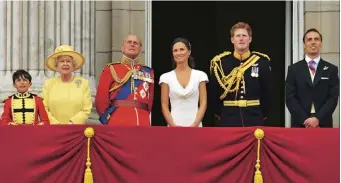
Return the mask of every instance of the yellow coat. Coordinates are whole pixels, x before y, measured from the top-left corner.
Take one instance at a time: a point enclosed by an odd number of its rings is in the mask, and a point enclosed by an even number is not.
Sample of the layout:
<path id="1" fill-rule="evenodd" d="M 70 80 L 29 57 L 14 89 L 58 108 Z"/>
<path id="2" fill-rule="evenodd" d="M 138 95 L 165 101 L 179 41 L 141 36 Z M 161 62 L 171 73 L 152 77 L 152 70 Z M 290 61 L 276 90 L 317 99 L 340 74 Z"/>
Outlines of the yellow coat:
<path id="1" fill-rule="evenodd" d="M 85 124 L 90 114 L 92 106 L 91 93 L 89 87 L 89 81 L 81 77 L 74 76 L 73 80 L 68 83 L 63 83 L 60 77 L 56 77 L 49 79 L 45 81 L 42 93 L 43 101 L 50 120 L 50 124 L 68 124 L 70 120 L 75 124 Z"/>

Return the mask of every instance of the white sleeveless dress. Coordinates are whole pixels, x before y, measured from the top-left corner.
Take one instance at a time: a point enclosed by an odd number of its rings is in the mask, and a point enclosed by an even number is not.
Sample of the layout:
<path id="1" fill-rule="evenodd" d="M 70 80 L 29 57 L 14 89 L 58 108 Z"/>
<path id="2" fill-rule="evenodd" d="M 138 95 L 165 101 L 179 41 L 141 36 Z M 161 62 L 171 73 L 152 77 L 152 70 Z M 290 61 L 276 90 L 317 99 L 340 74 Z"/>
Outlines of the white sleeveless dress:
<path id="1" fill-rule="evenodd" d="M 199 86 L 200 82 L 208 82 L 208 78 L 207 74 L 203 72 L 198 70 L 192 69 L 190 76 L 190 80 L 186 88 L 183 88 L 177 79 L 176 74 L 174 70 L 163 74 L 160 77 L 159 84 L 164 83 L 168 85 L 170 90 L 169 95 L 171 107 L 171 114 L 172 118 L 176 125 L 183 126 L 188 126 L 192 125 L 196 117 L 198 111 L 199 101 Z M 201 121 L 199 127 L 202 127 L 202 123 Z"/>

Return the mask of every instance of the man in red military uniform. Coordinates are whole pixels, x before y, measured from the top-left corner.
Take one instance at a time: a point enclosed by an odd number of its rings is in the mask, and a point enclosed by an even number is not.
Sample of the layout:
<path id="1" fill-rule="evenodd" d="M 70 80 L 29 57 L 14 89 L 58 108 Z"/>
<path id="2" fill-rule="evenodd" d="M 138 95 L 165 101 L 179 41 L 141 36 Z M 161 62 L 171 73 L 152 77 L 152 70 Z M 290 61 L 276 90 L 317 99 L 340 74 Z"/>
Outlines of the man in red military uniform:
<path id="1" fill-rule="evenodd" d="M 49 121 L 48 116 L 45 110 L 44 105 L 41 98 L 34 94 L 27 91 L 31 85 L 31 79 L 32 79 L 30 75 L 27 71 L 23 70 L 17 70 L 13 75 L 13 86 L 17 89 L 17 93 L 8 97 L 4 101 L 4 110 L 2 116 L 1 123 L 11 125 L 48 125 Z"/>
<path id="2" fill-rule="evenodd" d="M 120 61 L 121 62 L 108 64 L 103 70 L 100 78 L 95 101 L 96 110 L 100 117 L 99 121 L 103 124 L 130 126 L 150 126 L 150 117 L 149 117 L 152 107 L 154 95 L 154 71 L 149 67 L 142 65 L 138 62 L 138 57 L 141 51 L 142 44 L 140 40 L 136 35 L 130 34 L 124 40 L 121 50 L 123 55 Z"/>

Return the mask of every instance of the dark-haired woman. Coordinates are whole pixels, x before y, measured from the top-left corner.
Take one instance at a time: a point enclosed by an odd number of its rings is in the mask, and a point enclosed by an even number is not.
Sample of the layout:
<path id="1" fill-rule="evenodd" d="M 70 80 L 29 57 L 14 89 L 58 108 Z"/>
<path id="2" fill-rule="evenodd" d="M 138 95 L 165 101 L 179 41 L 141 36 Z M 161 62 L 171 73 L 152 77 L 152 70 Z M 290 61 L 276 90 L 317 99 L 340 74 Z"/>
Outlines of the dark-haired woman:
<path id="1" fill-rule="evenodd" d="M 207 106 L 207 97 L 206 84 L 208 80 L 206 73 L 194 69 L 194 60 L 191 54 L 191 45 L 189 41 L 183 38 L 176 38 L 173 42 L 172 47 L 174 70 L 163 74 L 160 77 L 159 83 L 161 86 L 161 100 L 162 112 L 169 126 L 172 127 L 180 126 L 185 127 L 202 127 L 202 122 Z M 169 109 L 169 100 L 171 104 L 171 112 Z"/>

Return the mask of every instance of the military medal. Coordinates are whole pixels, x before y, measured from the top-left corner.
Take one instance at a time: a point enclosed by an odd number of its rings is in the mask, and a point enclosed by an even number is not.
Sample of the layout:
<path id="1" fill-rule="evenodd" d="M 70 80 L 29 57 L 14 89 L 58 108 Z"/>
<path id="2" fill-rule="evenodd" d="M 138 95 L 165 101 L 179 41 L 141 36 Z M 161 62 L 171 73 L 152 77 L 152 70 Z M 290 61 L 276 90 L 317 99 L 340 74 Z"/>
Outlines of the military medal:
<path id="1" fill-rule="evenodd" d="M 149 87 L 148 83 L 146 82 L 144 82 L 143 85 L 144 90 L 147 91 L 148 91 Z"/>
<path id="2" fill-rule="evenodd" d="M 143 80 L 144 77 L 143 72 L 139 71 L 139 80 Z"/>
<path id="3" fill-rule="evenodd" d="M 259 68 L 257 67 L 252 67 L 251 74 L 252 77 L 258 77 L 259 76 L 258 72 Z"/>
<path id="4" fill-rule="evenodd" d="M 141 72 L 142 75 L 141 80 L 142 80 L 149 83 L 153 83 L 154 82 L 152 78 L 151 77 L 150 73 L 146 72 Z"/>
<path id="5" fill-rule="evenodd" d="M 135 69 L 131 72 L 133 72 L 132 76 L 133 74 L 133 79 L 138 79 L 137 73 Z"/>
<path id="6" fill-rule="evenodd" d="M 258 77 L 260 75 L 258 74 L 259 72 L 258 73 L 259 69 L 260 68 L 256 67 L 255 68 L 256 73 L 255 71 L 255 77 Z"/>
<path id="7" fill-rule="evenodd" d="M 139 92 L 142 99 L 144 99 L 146 96 L 146 94 L 144 90 L 142 90 L 144 89 L 140 90 L 140 92 Z"/>
<path id="8" fill-rule="evenodd" d="M 256 67 L 252 67 L 251 71 L 251 75 L 252 77 L 256 77 L 255 68 Z"/>

